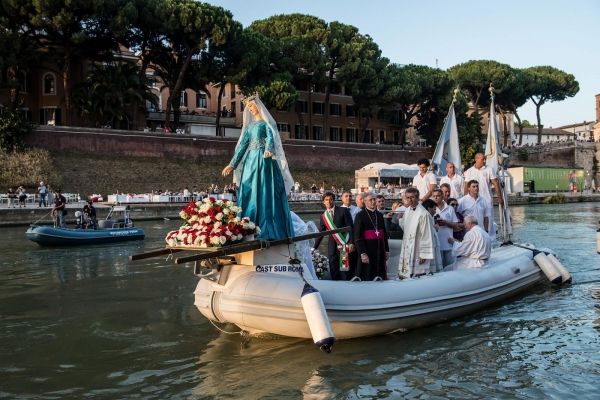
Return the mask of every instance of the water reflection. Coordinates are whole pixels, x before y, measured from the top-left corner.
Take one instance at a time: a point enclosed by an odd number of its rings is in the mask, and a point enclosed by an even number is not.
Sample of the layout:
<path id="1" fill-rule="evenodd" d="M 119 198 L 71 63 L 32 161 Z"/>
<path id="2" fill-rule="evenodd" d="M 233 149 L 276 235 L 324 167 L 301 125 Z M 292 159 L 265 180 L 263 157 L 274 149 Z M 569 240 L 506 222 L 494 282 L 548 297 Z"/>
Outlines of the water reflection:
<path id="1" fill-rule="evenodd" d="M 574 276 L 574 284 L 560 289 L 544 286 L 495 308 L 443 324 L 406 333 L 338 342 L 330 356 L 317 351 L 309 340 L 244 338 L 220 333 L 194 308 L 192 292 L 196 283 L 189 266 L 175 266 L 161 257 L 133 264 L 127 262 L 128 255 L 163 246 L 164 233 L 178 225 L 178 221 L 141 223 L 148 233 L 145 242 L 63 249 L 41 248 L 25 239 L 22 228 L 4 228 L 0 266 L 0 370 L 3 376 L 0 392 L 2 398 L 135 398 L 154 399 L 177 398 L 349 398 L 595 398 L 600 370 L 600 256 L 596 255 L 595 234 L 600 206 L 589 204 L 513 207 L 516 239 L 554 248 Z"/>

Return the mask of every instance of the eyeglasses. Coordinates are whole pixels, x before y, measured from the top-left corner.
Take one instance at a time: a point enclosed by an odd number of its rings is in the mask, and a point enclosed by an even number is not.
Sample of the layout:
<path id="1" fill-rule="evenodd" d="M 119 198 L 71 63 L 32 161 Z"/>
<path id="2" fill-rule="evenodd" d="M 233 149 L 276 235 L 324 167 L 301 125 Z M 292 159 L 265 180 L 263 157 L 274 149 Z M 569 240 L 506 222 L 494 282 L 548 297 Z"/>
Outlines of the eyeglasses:
<path id="1" fill-rule="evenodd" d="M 453 207 L 457 207 L 458 205 L 458 203 L 451 203 L 449 204 Z"/>

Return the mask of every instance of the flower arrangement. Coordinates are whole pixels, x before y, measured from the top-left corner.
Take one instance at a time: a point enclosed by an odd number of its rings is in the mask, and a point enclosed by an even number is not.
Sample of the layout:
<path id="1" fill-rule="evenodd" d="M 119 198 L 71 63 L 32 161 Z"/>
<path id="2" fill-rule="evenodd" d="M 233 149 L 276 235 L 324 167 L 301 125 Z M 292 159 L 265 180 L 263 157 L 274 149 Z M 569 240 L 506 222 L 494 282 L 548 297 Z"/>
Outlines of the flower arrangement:
<path id="1" fill-rule="evenodd" d="M 178 215 L 186 222 L 179 229 L 169 232 L 165 239 L 169 246 L 185 246 L 205 248 L 212 247 L 220 247 L 225 245 L 242 241 L 244 237 L 260 233 L 260 228 L 246 217 L 240 218 L 236 215 L 243 210 L 230 201 L 217 200 L 213 197 L 207 197 L 201 201 L 189 203 Z"/>
<path id="2" fill-rule="evenodd" d="M 325 272 L 328 270 L 329 262 L 328 258 L 320 253 L 317 249 L 312 252 L 312 260 L 315 271 L 318 279 L 323 279 Z"/>

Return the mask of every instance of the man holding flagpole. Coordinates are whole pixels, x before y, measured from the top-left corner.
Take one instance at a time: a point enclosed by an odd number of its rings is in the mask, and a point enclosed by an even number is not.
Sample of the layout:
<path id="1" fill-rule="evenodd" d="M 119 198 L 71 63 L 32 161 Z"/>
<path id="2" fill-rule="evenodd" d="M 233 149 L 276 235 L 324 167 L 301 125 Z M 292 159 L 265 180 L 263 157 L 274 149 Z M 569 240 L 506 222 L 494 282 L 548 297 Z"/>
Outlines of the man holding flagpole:
<path id="1" fill-rule="evenodd" d="M 355 252 L 353 232 L 351 228 L 350 232 L 338 233 L 330 236 L 328 240 L 328 255 L 330 274 L 332 280 L 342 280 L 351 279 L 355 274 L 355 266 L 350 265 L 350 253 Z M 323 196 L 323 203 L 326 209 L 321 216 L 320 231 L 331 230 L 346 227 L 353 227 L 353 223 L 352 218 L 348 209 L 334 205 L 334 196 L 332 192 L 326 192 Z M 318 248 L 323 237 L 318 237 L 313 247 Z"/>

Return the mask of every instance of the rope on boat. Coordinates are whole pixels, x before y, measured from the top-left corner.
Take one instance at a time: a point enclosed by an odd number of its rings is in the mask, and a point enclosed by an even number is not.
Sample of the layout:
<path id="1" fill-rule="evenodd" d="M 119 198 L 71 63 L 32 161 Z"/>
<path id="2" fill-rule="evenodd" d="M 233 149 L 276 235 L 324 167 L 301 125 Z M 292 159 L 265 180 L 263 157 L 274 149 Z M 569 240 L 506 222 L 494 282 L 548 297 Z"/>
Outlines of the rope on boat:
<path id="1" fill-rule="evenodd" d="M 208 319 L 211 324 L 218 330 L 223 333 L 231 335 L 238 334 L 240 334 L 244 331 L 242 330 L 235 332 L 229 332 L 223 329 L 216 325 L 216 323 L 210 319 Z"/>
<path id="2" fill-rule="evenodd" d="M 53 210 L 51 210 L 51 211 L 47 213 L 40 218 L 34 222 L 29 225 L 33 226 L 31 225 L 36 225 L 37 223 L 45 218 L 51 214 Z"/>

